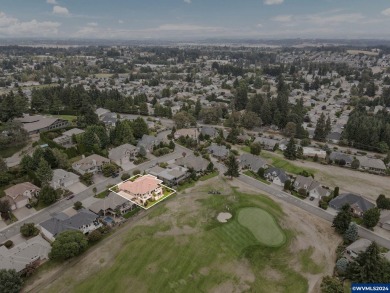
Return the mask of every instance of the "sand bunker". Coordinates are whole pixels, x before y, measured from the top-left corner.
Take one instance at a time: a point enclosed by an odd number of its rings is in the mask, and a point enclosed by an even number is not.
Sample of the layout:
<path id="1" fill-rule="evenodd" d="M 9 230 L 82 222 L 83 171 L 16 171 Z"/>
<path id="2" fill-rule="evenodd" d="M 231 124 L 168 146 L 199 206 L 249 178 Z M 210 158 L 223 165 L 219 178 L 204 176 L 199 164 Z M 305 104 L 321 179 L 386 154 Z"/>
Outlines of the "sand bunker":
<path id="1" fill-rule="evenodd" d="M 229 213 L 225 212 L 221 213 L 219 213 L 217 217 L 217 220 L 220 222 L 225 223 L 233 216 Z"/>

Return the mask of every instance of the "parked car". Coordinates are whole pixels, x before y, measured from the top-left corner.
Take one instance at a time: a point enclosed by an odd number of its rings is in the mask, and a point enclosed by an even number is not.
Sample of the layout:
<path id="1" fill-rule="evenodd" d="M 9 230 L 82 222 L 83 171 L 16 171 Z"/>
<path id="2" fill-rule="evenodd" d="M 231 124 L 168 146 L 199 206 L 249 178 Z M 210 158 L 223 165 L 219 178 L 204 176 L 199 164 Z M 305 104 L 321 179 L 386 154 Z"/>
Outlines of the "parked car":
<path id="1" fill-rule="evenodd" d="M 309 200 L 312 201 L 314 200 L 314 197 L 310 197 Z"/>
<path id="2" fill-rule="evenodd" d="M 119 173 L 113 173 L 111 177 L 114 178 L 118 177 L 119 175 Z"/>
<path id="3" fill-rule="evenodd" d="M 32 208 L 31 204 L 26 204 L 26 208 L 31 209 Z"/>
<path id="4" fill-rule="evenodd" d="M 65 199 L 69 200 L 75 197 L 75 196 L 76 195 L 72 194 L 66 197 L 68 198 Z"/>

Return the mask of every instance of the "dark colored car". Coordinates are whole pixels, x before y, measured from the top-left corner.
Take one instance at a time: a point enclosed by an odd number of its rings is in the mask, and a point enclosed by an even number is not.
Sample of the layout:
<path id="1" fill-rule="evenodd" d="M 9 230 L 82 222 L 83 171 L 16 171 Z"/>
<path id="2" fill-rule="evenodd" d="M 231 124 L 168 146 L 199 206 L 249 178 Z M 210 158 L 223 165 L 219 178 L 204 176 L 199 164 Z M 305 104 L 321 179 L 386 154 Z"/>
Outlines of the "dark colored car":
<path id="1" fill-rule="evenodd" d="M 113 173 L 111 177 L 114 178 L 118 177 L 119 175 L 119 173 Z"/>
<path id="2" fill-rule="evenodd" d="M 314 200 L 314 197 L 310 197 L 309 200 L 312 201 Z"/>
<path id="3" fill-rule="evenodd" d="M 72 194 L 66 197 L 68 198 L 65 199 L 69 200 L 73 198 L 74 198 L 74 196 L 76 195 Z"/>
<path id="4" fill-rule="evenodd" d="M 29 204 L 26 204 L 26 208 L 31 209 L 33 207 Z"/>

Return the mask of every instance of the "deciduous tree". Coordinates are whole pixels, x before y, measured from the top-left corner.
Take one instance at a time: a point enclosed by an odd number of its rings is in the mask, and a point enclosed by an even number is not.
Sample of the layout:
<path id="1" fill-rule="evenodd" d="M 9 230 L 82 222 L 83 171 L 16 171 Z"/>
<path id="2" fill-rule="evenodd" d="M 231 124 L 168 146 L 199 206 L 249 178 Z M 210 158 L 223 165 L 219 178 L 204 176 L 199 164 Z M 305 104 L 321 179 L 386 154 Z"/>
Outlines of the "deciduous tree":
<path id="1" fill-rule="evenodd" d="M 81 231 L 77 230 L 70 230 L 62 232 L 58 235 L 52 245 L 52 249 L 49 255 L 50 259 L 59 260 L 65 260 L 76 256 L 80 254 L 86 250 L 88 246 L 88 242 L 86 237 Z"/>

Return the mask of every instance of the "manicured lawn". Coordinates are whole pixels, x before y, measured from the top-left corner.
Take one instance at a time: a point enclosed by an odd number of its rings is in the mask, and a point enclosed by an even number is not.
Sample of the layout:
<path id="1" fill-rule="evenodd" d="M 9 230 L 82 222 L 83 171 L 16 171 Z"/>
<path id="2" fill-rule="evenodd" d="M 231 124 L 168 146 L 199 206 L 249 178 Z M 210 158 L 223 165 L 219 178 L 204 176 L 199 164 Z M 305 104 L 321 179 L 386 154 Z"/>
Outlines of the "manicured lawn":
<path id="1" fill-rule="evenodd" d="M 262 151 L 260 155 L 260 156 L 269 160 L 274 167 L 280 168 L 286 171 L 286 172 L 298 175 L 300 173 L 304 171 L 306 171 L 314 175 L 316 171 L 313 169 L 300 167 L 294 164 L 293 161 L 288 161 L 288 160 L 275 155 L 273 153 L 265 151 Z"/>
<path id="2" fill-rule="evenodd" d="M 199 180 L 201 181 L 205 181 L 210 179 L 219 175 L 219 172 L 217 171 L 215 171 L 213 172 L 200 177 Z"/>
<path id="3" fill-rule="evenodd" d="M 265 179 L 264 179 L 260 177 L 256 174 L 253 172 L 249 170 L 245 170 L 247 171 L 242 172 L 246 175 L 251 177 L 264 183 L 268 185 L 272 184 L 271 183 Z"/>
<path id="4" fill-rule="evenodd" d="M 110 192 L 109 190 L 106 190 L 100 193 L 96 194 L 95 198 L 99 198 L 102 199 L 106 197 Z"/>
<path id="5" fill-rule="evenodd" d="M 58 282 L 53 283 L 48 292 L 72 291 L 76 292 L 212 292 L 224 283 L 232 283 L 237 287 L 240 280 L 234 270 L 244 260 L 254 278 L 253 282 L 245 281 L 246 292 L 281 292 L 302 293 L 308 290 L 307 280 L 289 265 L 295 256 L 289 249 L 289 242 L 295 236 L 291 231 L 281 230 L 276 222 L 283 217 L 283 212 L 277 204 L 267 197 L 244 194 L 234 190 L 230 196 L 208 196 L 198 200 L 201 207 L 195 214 L 177 213 L 165 204 L 151 210 L 150 214 L 156 212 L 153 216 L 135 226 L 120 238 L 121 248 L 107 267 L 97 265 L 95 270 L 80 277 L 74 274 L 74 269 L 81 270 L 82 261 L 77 263 L 75 267 L 69 268 L 72 272 Z M 191 222 L 197 233 L 179 234 L 169 233 L 175 223 L 179 222 L 184 223 Z M 265 237 L 258 234 L 262 231 L 269 234 L 268 229 L 272 230 L 279 242 L 279 247 L 261 245 L 258 239 Z M 216 214 L 225 210 L 228 205 L 233 217 L 228 223 L 216 222 Z M 270 270 L 276 272 L 278 279 L 269 278 L 266 273 Z M 256 226 L 253 222 L 261 221 Z"/>
<path id="6" fill-rule="evenodd" d="M 72 122 L 72 121 L 77 119 L 77 116 L 69 115 L 52 115 L 52 117 L 58 118 L 66 120 L 70 122 Z"/>
<path id="7" fill-rule="evenodd" d="M 259 242 L 263 244 L 268 246 L 275 247 L 283 245 L 286 239 L 285 235 L 278 225 L 273 217 L 269 213 L 262 209 L 256 208 L 245 208 L 239 210 L 238 215 L 238 223 L 247 228 Z"/>

